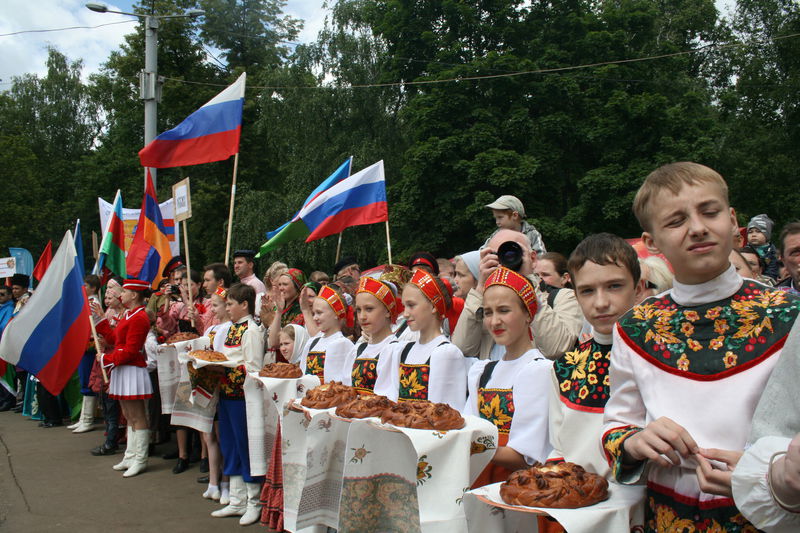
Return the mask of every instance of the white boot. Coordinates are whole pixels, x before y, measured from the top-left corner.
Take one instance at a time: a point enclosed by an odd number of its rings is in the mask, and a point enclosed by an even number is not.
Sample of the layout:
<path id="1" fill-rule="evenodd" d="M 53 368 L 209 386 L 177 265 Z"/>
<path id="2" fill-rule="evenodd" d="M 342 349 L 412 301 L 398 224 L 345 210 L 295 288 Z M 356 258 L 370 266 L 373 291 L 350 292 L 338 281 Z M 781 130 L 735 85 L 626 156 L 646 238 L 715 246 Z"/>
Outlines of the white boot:
<path id="1" fill-rule="evenodd" d="M 134 434 L 135 450 L 135 458 L 131 466 L 123 475 L 123 477 L 127 478 L 135 476 L 142 472 L 146 469 L 149 453 L 150 430 L 146 429 L 135 430 Z"/>
<path id="2" fill-rule="evenodd" d="M 262 507 L 260 501 L 261 483 L 245 483 L 246 487 L 247 498 L 246 511 L 239 521 L 239 524 L 243 526 L 250 525 L 260 520 Z"/>
<path id="3" fill-rule="evenodd" d="M 117 471 L 123 471 L 128 469 L 132 465 L 135 458 L 134 431 L 131 426 L 127 426 L 127 443 L 125 452 L 122 461 L 111 468 Z"/>
<path id="4" fill-rule="evenodd" d="M 73 428 L 73 433 L 82 433 L 90 431 L 93 429 L 95 407 L 96 407 L 96 396 L 83 396 L 83 402 L 79 422 L 75 428 Z"/>
<path id="5" fill-rule="evenodd" d="M 245 514 L 247 506 L 247 491 L 242 476 L 230 476 L 230 494 L 229 499 L 230 503 L 225 507 L 211 513 L 211 517 L 241 516 Z"/>

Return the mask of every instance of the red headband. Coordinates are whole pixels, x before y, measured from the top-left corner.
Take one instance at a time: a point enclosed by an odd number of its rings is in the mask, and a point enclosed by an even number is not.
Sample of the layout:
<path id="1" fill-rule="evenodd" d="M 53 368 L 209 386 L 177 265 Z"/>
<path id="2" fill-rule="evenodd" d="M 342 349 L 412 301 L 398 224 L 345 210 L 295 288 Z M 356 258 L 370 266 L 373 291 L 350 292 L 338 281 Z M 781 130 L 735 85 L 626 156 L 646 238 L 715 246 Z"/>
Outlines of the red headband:
<path id="1" fill-rule="evenodd" d="M 444 296 L 439 286 L 433 276 L 425 270 L 419 269 L 413 273 L 410 283 L 418 287 L 434 307 L 438 314 L 440 319 L 444 318 L 447 312 Z"/>
<path id="2" fill-rule="evenodd" d="M 336 291 L 325 285 L 316 296 L 326 301 L 334 311 L 339 320 L 345 320 L 348 327 L 353 327 L 354 323 L 354 319 L 352 311 L 342 298 Z"/>
<path id="3" fill-rule="evenodd" d="M 531 282 L 524 276 L 507 268 L 500 266 L 490 275 L 485 284 L 485 289 L 495 285 L 499 285 L 507 287 L 515 291 L 515 292 L 523 302 L 532 318 L 534 317 L 538 309 L 538 303 L 535 290 Z"/>
<path id="4" fill-rule="evenodd" d="M 224 300 L 227 298 L 227 290 L 226 288 L 222 286 L 218 286 L 214 293 L 216 295 L 220 297 Z"/>
<path id="5" fill-rule="evenodd" d="M 368 293 L 374 296 L 386 307 L 390 314 L 392 322 L 395 320 L 396 314 L 396 299 L 390 288 L 384 283 L 369 277 L 360 277 L 357 293 Z"/>
<path id="6" fill-rule="evenodd" d="M 427 266 L 433 270 L 436 270 L 436 266 L 429 260 L 423 257 L 419 257 L 415 259 L 414 260 L 411 265 L 411 268 L 418 265 L 423 265 Z"/>
<path id="7" fill-rule="evenodd" d="M 128 279 L 123 282 L 122 288 L 133 291 L 138 292 L 144 291 L 150 288 L 150 283 L 146 281 L 134 279 Z"/>

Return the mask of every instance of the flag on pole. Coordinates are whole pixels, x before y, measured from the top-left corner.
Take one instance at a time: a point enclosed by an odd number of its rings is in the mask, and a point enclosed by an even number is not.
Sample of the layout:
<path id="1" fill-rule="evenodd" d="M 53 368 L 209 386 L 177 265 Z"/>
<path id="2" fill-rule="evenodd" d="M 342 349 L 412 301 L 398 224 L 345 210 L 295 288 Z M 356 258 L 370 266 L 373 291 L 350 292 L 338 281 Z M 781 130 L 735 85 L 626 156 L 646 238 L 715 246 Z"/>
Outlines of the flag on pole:
<path id="1" fill-rule="evenodd" d="M 122 203 L 121 193 L 118 189 L 113 203 L 111 214 L 108 219 L 99 250 L 99 255 L 92 273 L 96 275 L 100 275 L 104 267 L 124 279 L 127 277 L 125 250 L 125 231 L 123 222 Z"/>
<path id="2" fill-rule="evenodd" d="M 0 359 L 0 385 L 13 394 L 15 394 L 15 381 L 16 373 L 13 365 L 8 364 L 4 360 Z M 15 305 L 12 299 L 4 304 L 0 305 L 0 339 L 6 326 L 12 317 Z"/>
<path id="3" fill-rule="evenodd" d="M 353 157 L 351 156 L 334 171 L 331 175 L 312 191 L 303 203 L 301 209 L 309 203 L 322 192 L 328 189 L 345 178 L 349 177 L 351 170 Z M 291 219 L 275 230 L 267 232 L 266 236 L 268 240 L 272 239 L 291 223 L 297 213 Z"/>
<path id="4" fill-rule="evenodd" d="M 55 395 L 60 393 L 75 371 L 83 355 L 90 332 L 88 304 L 82 277 L 77 266 L 75 246 L 71 232 L 67 231 L 47 271 L 37 289 L 28 302 L 7 325 L 0 341 L 0 357 L 10 364 L 18 366 L 35 375 L 49 392 Z"/>
<path id="5" fill-rule="evenodd" d="M 303 207 L 284 230 L 261 246 L 259 255 L 265 254 L 276 246 L 289 240 L 302 238 L 308 242 L 341 232 L 348 227 L 388 221 L 388 209 L 386 197 L 383 161 L 379 161 L 340 182 L 319 194 Z"/>
<path id="6" fill-rule="evenodd" d="M 80 224 L 80 219 L 77 219 L 75 228 L 74 233 L 75 245 L 77 257 L 77 262 L 81 275 L 85 277 L 85 263 Z"/>
<path id="7" fill-rule="evenodd" d="M 127 277 L 151 282 L 154 288 L 163 276 L 162 272 L 167 263 L 172 258 L 170 246 L 149 169 L 148 168 L 146 187 L 139 219 L 132 243 L 128 253 L 126 264 Z"/>
<path id="8" fill-rule="evenodd" d="M 161 168 L 202 164 L 226 159 L 239 151 L 239 147 L 246 76 L 244 72 L 236 81 L 188 117 L 176 127 L 161 134 L 138 152 L 142 166 Z"/>
<path id="9" fill-rule="evenodd" d="M 52 260 L 52 241 L 50 240 L 47 244 L 35 266 L 33 270 L 32 275 L 37 281 L 41 281 Z"/>

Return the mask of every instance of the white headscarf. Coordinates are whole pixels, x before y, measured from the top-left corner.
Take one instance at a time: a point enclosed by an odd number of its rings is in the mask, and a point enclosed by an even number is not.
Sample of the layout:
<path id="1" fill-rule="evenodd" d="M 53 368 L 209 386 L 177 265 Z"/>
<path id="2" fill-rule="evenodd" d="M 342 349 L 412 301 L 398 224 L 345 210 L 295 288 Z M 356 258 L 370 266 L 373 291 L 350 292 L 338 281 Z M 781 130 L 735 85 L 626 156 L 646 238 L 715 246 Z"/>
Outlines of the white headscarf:
<path id="1" fill-rule="evenodd" d="M 295 324 L 289 324 L 294 330 L 294 346 L 290 361 L 289 362 L 295 364 L 299 362 L 300 356 L 310 337 L 308 332 L 305 327 Z"/>

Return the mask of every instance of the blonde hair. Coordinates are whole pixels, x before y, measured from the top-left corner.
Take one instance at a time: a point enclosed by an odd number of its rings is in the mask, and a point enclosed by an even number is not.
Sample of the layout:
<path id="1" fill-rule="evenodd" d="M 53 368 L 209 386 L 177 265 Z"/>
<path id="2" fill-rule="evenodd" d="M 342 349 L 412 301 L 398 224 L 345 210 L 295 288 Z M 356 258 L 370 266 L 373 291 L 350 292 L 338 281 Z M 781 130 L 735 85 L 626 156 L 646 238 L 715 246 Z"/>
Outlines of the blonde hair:
<path id="1" fill-rule="evenodd" d="M 283 327 L 280 332 L 286 335 L 293 341 L 295 341 L 295 328 L 290 324 Z"/>
<path id="2" fill-rule="evenodd" d="M 288 271 L 288 265 L 284 263 L 279 261 L 274 261 L 268 268 L 265 273 L 263 277 L 263 281 L 267 289 L 272 289 L 272 281 Z"/>
<path id="3" fill-rule="evenodd" d="M 694 162 L 678 162 L 661 166 L 647 176 L 635 196 L 632 209 L 640 225 L 644 231 L 651 231 L 652 227 L 649 211 L 657 195 L 665 189 L 675 195 L 679 193 L 683 186 L 687 185 L 691 186 L 706 183 L 717 185 L 720 189 L 726 204 L 729 206 L 728 187 L 721 175 L 709 167 Z"/>
<path id="4" fill-rule="evenodd" d="M 649 281 L 656 285 L 656 294 L 659 294 L 673 287 L 673 275 L 669 268 L 664 260 L 657 256 L 650 256 L 640 260 L 640 262 L 648 267 L 648 272 L 646 281 Z"/>

